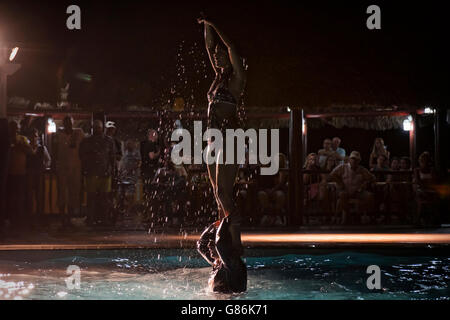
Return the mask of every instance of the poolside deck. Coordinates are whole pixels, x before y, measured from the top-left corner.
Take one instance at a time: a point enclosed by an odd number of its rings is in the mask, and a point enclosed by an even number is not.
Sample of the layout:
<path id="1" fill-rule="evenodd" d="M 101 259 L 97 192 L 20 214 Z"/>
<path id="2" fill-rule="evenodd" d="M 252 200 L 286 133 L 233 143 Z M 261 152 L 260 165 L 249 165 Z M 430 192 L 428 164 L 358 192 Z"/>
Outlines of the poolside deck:
<path id="1" fill-rule="evenodd" d="M 430 229 L 394 228 L 383 228 L 377 227 L 357 228 L 340 228 L 336 230 L 330 229 L 308 228 L 285 230 L 281 229 L 273 230 L 262 229 L 244 230 L 242 234 L 242 240 L 245 247 L 252 248 L 262 247 L 303 248 L 333 248 L 390 247 L 417 248 L 438 247 L 450 249 L 450 227 L 445 227 Z M 193 248 L 201 233 L 195 231 L 159 230 L 153 232 L 141 231 L 119 231 L 105 230 L 99 231 L 85 230 L 64 233 L 60 232 L 28 234 L 0 239 L 0 250 L 51 250 L 74 249 L 100 249 L 177 248 Z"/>

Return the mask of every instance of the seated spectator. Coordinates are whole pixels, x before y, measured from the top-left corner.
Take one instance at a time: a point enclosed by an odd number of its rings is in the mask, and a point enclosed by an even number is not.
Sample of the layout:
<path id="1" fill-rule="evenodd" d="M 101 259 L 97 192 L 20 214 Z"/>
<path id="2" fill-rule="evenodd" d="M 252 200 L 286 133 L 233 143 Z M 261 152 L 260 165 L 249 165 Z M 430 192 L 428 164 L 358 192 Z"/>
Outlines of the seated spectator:
<path id="1" fill-rule="evenodd" d="M 413 178 L 413 175 L 411 171 L 411 161 L 409 157 L 402 157 L 400 160 L 400 171 L 404 171 L 406 173 L 401 175 L 402 179 L 401 181 L 408 182 L 412 182 Z"/>
<path id="2" fill-rule="evenodd" d="M 397 157 L 393 157 L 391 161 L 390 170 L 390 171 L 399 172 L 400 170 L 400 159 Z M 388 174 L 386 178 L 386 182 L 398 182 L 402 181 L 402 178 L 400 174 Z"/>
<path id="3" fill-rule="evenodd" d="M 317 199 L 319 194 L 319 186 L 321 179 L 320 173 L 319 172 L 315 173 L 303 173 L 303 183 L 306 188 L 305 188 L 307 196 L 305 200 L 307 206 L 307 202 L 313 200 Z M 318 163 L 317 153 L 311 153 L 307 156 L 303 170 L 320 171 L 321 168 Z"/>
<path id="4" fill-rule="evenodd" d="M 388 159 L 384 154 L 380 154 L 377 158 L 377 164 L 369 170 L 374 174 L 376 178 L 376 182 L 379 182 L 379 184 L 376 184 L 374 189 L 375 193 L 375 202 L 377 206 L 377 210 L 384 213 L 386 211 L 388 194 L 389 191 L 387 186 L 385 183 L 387 179 L 387 175 L 386 172 L 389 171 L 388 163 Z M 381 218 L 382 220 L 386 218 L 384 214 Z"/>
<path id="5" fill-rule="evenodd" d="M 340 158 L 340 157 L 332 148 L 332 143 L 331 139 L 328 139 L 328 138 L 323 141 L 323 149 L 320 149 L 317 154 L 318 154 L 319 157 L 318 162 L 320 167 L 323 167 L 325 164 L 326 158 L 329 156 L 333 154 L 338 155 L 336 156 Z"/>
<path id="6" fill-rule="evenodd" d="M 352 151 L 349 158 L 349 163 L 340 165 L 333 170 L 330 174 L 330 180 L 336 182 L 338 187 L 338 212 L 342 212 L 342 218 L 341 223 L 345 224 L 349 210 L 349 199 L 355 199 L 359 200 L 359 208 L 366 212 L 370 212 L 373 208 L 374 197 L 372 193 L 367 190 L 368 186 L 376 180 L 374 176 L 366 169 L 359 165 L 361 158 L 359 152 L 355 151 Z"/>
<path id="7" fill-rule="evenodd" d="M 336 154 L 335 157 L 339 162 L 338 164 L 343 164 L 346 156 L 346 150 L 340 147 L 341 141 L 342 140 L 338 137 L 334 137 L 332 140 L 332 146 L 333 152 L 334 150 Z"/>
<path id="8" fill-rule="evenodd" d="M 328 184 L 329 180 L 329 175 L 338 164 L 339 160 L 333 155 L 331 155 L 326 158 L 325 166 L 321 169 L 329 173 L 320 173 L 321 180 L 319 186 L 319 197 L 320 205 L 322 213 L 330 214 L 333 210 L 330 199 L 331 196 L 330 187 Z"/>
<path id="9" fill-rule="evenodd" d="M 381 172 L 385 172 L 390 170 L 387 163 L 388 159 L 387 158 L 384 154 L 380 154 L 377 158 L 377 160 L 376 165 L 372 167 L 370 171 L 375 173 L 376 179 L 377 177 L 377 182 L 385 182 L 386 180 L 386 175 Z"/>
<path id="10" fill-rule="evenodd" d="M 400 160 L 400 170 L 405 171 L 411 170 L 411 161 L 409 157 L 402 157 Z"/>
<path id="11" fill-rule="evenodd" d="M 370 168 L 374 168 L 377 164 L 378 158 L 379 155 L 383 155 L 389 160 L 390 153 L 389 152 L 384 144 L 384 140 L 381 138 L 376 138 L 370 155 L 369 162 L 369 166 Z"/>
<path id="12" fill-rule="evenodd" d="M 415 222 L 421 224 L 428 224 L 433 223 L 436 219 L 438 214 L 438 210 L 434 210 L 434 206 L 439 199 L 438 194 L 434 188 L 434 187 L 437 182 L 437 177 L 432 164 L 431 156 L 429 152 L 424 152 L 419 157 L 419 167 L 414 170 L 414 179 L 413 181 L 416 187 L 417 215 Z M 425 214 L 427 210 L 428 214 Z"/>
<path id="13" fill-rule="evenodd" d="M 257 205 L 257 179 L 259 166 L 256 164 L 249 164 L 249 155 L 246 151 L 246 163 L 240 165 L 238 173 L 237 180 L 235 187 L 237 190 L 238 196 L 237 198 L 238 208 L 242 214 L 244 224 L 249 223 L 247 224 L 254 225 L 253 221 L 257 221 L 259 219 L 257 210 L 253 210 Z"/>
<path id="14" fill-rule="evenodd" d="M 288 191 L 287 178 L 287 171 L 279 170 L 277 174 L 272 176 L 266 175 L 258 175 L 258 199 L 261 207 L 260 208 L 262 214 L 261 225 L 264 226 L 282 226 L 287 224 L 287 219 L 285 209 Z M 287 168 L 285 155 L 281 153 L 279 155 L 279 169 Z"/>
<path id="15" fill-rule="evenodd" d="M 386 183 L 388 183 L 388 187 L 386 196 L 387 210 L 388 213 L 392 213 L 393 206 L 397 206 L 398 209 L 397 212 L 401 222 L 407 222 L 408 218 L 408 203 L 411 198 L 411 185 L 405 184 L 403 182 L 411 181 L 409 172 L 407 173 L 401 173 L 401 161 L 398 157 L 394 157 L 391 162 L 391 171 L 396 172 L 395 174 L 391 174 L 387 175 Z M 409 169 L 409 163 L 407 168 Z"/>

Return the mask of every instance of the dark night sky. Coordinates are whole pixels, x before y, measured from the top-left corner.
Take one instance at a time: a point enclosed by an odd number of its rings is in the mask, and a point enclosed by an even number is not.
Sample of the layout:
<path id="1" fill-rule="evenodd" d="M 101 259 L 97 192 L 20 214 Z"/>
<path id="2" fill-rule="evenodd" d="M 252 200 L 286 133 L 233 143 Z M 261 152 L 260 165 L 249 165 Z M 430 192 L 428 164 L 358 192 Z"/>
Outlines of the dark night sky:
<path id="1" fill-rule="evenodd" d="M 0 5 L 0 38 L 20 43 L 21 47 L 17 60 L 23 68 L 9 80 L 9 95 L 23 96 L 33 100 L 54 102 L 57 97 L 59 85 L 68 80 L 72 85 L 71 99 L 82 104 L 115 107 L 127 104 L 161 104 L 177 95 L 188 97 L 198 105 L 206 105 L 205 94 L 212 80 L 212 72 L 205 54 L 202 27 L 195 22 L 201 10 L 211 17 L 236 44 L 240 52 L 249 61 L 248 84 L 245 101 L 247 105 L 268 106 L 293 105 L 328 105 L 332 103 L 422 104 L 448 102 L 446 64 L 448 52 L 443 43 L 448 38 L 445 11 L 440 0 L 413 5 L 408 1 L 313 1 L 225 1 L 36 1 L 4 1 Z M 70 31 L 66 29 L 66 7 L 71 4 L 78 4 L 82 11 L 82 31 Z M 382 11 L 382 30 L 371 31 L 366 28 L 366 7 L 371 4 L 378 4 Z M 92 75 L 92 82 L 87 82 L 76 78 L 77 72 Z M 178 77 L 181 66 L 185 67 L 186 73 Z"/>

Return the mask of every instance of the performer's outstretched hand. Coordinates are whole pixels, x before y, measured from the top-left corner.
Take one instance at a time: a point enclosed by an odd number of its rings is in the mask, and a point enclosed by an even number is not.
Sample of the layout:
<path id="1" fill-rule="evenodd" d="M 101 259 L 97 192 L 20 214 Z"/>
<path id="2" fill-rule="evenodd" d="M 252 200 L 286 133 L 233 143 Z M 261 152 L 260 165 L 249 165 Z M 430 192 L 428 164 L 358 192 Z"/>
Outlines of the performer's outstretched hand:
<path id="1" fill-rule="evenodd" d="M 206 25 L 212 25 L 212 23 L 210 21 L 203 17 L 199 17 L 201 18 L 197 18 L 197 22 L 200 24 L 204 23 Z"/>

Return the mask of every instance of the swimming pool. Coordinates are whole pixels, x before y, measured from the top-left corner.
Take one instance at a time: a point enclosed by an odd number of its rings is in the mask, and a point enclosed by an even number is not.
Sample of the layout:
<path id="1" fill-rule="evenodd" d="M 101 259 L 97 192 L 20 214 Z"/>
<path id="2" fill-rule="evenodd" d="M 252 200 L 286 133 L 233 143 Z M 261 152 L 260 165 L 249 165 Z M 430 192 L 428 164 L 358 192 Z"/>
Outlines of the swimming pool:
<path id="1" fill-rule="evenodd" d="M 414 299 L 449 300 L 450 296 L 449 282 L 450 276 L 450 255 L 429 253 L 417 255 L 389 255 L 371 252 L 355 252 L 351 251 L 331 252 L 308 252 L 291 249 L 247 249 L 245 258 L 248 268 L 248 291 L 242 294 L 228 295 L 209 292 L 207 285 L 210 269 L 194 249 L 143 249 L 131 250 L 66 250 L 0 251 L 0 299 L 185 299 L 189 300 L 216 299 L 347 299 L 404 299 L 409 300 Z M 369 276 L 366 272 L 369 265 L 378 265 L 381 271 L 381 290 L 368 290 L 366 283 Z M 68 288 L 66 281 L 69 276 L 66 272 L 70 264 L 80 268 L 80 289 Z"/>

